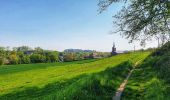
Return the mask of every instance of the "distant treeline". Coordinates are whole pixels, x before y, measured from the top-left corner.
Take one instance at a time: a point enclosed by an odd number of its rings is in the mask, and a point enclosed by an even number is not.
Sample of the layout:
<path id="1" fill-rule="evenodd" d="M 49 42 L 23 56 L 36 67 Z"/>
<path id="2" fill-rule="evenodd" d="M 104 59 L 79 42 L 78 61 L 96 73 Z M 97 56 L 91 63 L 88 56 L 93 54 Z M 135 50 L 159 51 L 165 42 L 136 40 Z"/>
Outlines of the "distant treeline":
<path id="1" fill-rule="evenodd" d="M 73 49 L 68 49 L 63 51 L 65 52 L 61 52 L 49 50 L 45 50 L 39 47 L 37 47 L 33 49 L 27 46 L 22 46 L 20 47 L 16 47 L 11 50 L 7 47 L 0 47 L 0 65 L 7 64 L 21 64 L 38 63 L 46 63 L 57 62 L 70 61 L 74 61 L 86 59 L 101 58 L 105 57 L 109 57 L 111 53 L 97 52 L 93 50 L 89 50 Z"/>

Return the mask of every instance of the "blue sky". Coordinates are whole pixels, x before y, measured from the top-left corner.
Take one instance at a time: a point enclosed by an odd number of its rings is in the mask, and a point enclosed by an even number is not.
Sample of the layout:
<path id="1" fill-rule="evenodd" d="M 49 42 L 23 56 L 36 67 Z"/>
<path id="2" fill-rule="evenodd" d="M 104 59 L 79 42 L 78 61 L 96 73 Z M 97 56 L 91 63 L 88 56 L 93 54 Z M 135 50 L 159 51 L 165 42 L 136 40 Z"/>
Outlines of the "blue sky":
<path id="1" fill-rule="evenodd" d="M 36 47 L 39 46 L 45 49 L 57 50 L 61 51 L 68 48 L 89 49 L 100 51 L 110 51 L 114 40 L 118 50 L 129 50 L 133 49 L 134 44 L 128 44 L 128 40 L 124 39 L 118 34 L 114 34 L 110 35 L 109 32 L 115 29 L 114 28 L 112 23 L 113 19 L 112 16 L 118 12 L 121 8 L 121 3 L 114 4 L 106 11 L 99 15 L 97 11 L 99 6 L 97 6 L 98 0 L 0 0 L 0 46 L 8 46 L 13 47 L 25 45 L 32 47 Z M 147 47 L 152 47 L 158 45 L 154 43 L 148 43 Z M 140 48 L 139 43 L 135 43 L 138 50 Z"/>

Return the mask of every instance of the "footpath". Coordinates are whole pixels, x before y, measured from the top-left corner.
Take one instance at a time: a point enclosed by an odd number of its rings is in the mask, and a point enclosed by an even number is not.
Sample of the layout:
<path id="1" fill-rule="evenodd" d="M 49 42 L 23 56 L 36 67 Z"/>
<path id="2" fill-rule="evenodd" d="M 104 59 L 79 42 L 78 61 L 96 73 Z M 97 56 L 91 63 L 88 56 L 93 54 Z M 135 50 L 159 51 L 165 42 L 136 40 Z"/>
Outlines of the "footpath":
<path id="1" fill-rule="evenodd" d="M 138 65 L 139 61 L 135 63 L 134 67 L 128 74 L 126 78 L 121 84 L 119 88 L 117 90 L 114 96 L 113 95 L 113 100 L 121 100 L 121 96 L 124 90 L 127 83 L 128 83 L 128 79 L 129 79 L 132 73 L 135 69 L 136 66 Z"/>

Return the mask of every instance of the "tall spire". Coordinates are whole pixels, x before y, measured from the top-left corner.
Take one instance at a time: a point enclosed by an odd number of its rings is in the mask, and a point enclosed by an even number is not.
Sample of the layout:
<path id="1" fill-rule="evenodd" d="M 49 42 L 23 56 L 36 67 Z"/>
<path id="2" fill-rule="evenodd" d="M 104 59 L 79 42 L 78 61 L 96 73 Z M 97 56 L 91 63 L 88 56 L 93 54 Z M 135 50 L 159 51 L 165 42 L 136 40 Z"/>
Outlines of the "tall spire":
<path id="1" fill-rule="evenodd" d="M 117 54 L 116 51 L 115 42 L 113 42 L 113 45 L 111 54 L 112 56 Z"/>
<path id="2" fill-rule="evenodd" d="M 115 42 L 113 40 L 113 47 L 115 47 Z"/>

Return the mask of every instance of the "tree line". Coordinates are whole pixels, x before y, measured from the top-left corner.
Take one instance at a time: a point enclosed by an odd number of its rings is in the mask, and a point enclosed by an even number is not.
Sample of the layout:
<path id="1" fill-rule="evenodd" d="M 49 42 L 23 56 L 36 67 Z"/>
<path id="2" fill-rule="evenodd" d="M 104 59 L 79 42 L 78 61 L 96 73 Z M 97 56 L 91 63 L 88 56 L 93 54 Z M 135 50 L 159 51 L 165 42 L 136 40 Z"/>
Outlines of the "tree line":
<path id="1" fill-rule="evenodd" d="M 74 61 L 87 59 L 100 58 L 106 57 L 110 56 L 110 53 L 96 52 L 97 51 L 91 52 L 61 52 L 49 50 L 45 50 L 39 47 L 37 47 L 33 49 L 27 46 L 23 46 L 19 47 L 15 47 L 11 50 L 10 51 L 9 47 L 0 47 L 0 65 L 7 64 L 22 64 L 39 63 L 44 63 L 61 62 Z"/>
<path id="2" fill-rule="evenodd" d="M 0 47 L 0 62 L 1 66 L 3 64 L 22 64 L 37 63 L 53 62 L 57 62 L 58 60 L 58 51 L 53 51 L 45 50 L 41 49 L 43 48 L 37 47 L 33 49 L 27 46 L 23 46 L 19 47 L 16 47 L 11 50 L 8 49 L 10 48 Z"/>

